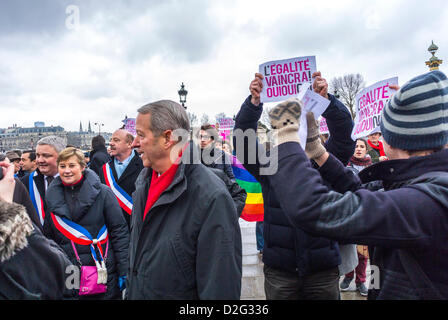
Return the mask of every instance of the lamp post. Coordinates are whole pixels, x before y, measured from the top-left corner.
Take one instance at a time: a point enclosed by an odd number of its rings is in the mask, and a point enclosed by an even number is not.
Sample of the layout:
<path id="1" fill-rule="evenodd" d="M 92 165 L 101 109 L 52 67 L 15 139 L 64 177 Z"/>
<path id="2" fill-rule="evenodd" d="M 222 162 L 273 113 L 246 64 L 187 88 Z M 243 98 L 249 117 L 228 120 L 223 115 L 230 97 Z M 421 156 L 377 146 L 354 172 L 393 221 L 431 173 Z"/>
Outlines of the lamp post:
<path id="1" fill-rule="evenodd" d="M 430 60 L 425 62 L 428 67 L 429 67 L 430 71 L 437 70 L 439 70 L 439 67 L 443 62 L 444 61 L 435 56 L 435 54 L 438 50 L 439 49 L 437 45 L 436 46 L 432 40 L 432 43 L 428 49 L 428 50 L 432 55 L 433 56 L 429 59 Z"/>
<path id="2" fill-rule="evenodd" d="M 336 88 L 334 91 L 334 95 L 338 100 L 340 98 L 340 94 L 339 96 L 338 91 Z"/>
<path id="3" fill-rule="evenodd" d="M 100 133 L 101 129 L 102 128 L 100 127 L 105 125 L 102 123 L 96 123 L 98 122 L 95 123 L 93 124 L 98 126 L 99 134 L 97 135 L 102 135 Z"/>
<path id="4" fill-rule="evenodd" d="M 187 89 L 186 91 L 185 88 L 184 83 L 182 82 L 180 90 L 178 92 L 180 100 L 180 102 L 185 109 L 186 109 L 185 102 L 186 104 L 186 97 L 188 93 Z"/>

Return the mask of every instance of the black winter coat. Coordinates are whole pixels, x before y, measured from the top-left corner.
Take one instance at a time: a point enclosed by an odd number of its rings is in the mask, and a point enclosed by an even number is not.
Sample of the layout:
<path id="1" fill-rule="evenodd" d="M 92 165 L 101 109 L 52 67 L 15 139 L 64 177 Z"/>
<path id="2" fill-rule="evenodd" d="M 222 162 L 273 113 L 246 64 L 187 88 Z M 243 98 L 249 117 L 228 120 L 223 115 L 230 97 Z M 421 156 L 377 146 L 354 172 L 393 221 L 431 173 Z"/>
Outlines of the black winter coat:
<path id="1" fill-rule="evenodd" d="M 92 171 L 86 168 L 82 181 L 73 187 L 63 185 L 60 177 L 55 179 L 48 190 L 46 198 L 48 211 L 81 225 L 95 238 L 102 227 L 106 225 L 109 236 L 109 245 L 106 263 L 108 273 L 107 294 L 98 295 L 99 299 L 103 297 L 107 299 L 120 298 L 120 294 L 118 286 L 118 276 L 125 276 L 128 268 L 129 231 L 116 198 L 108 187 L 100 183 L 99 177 Z M 54 225 L 51 214 L 46 214 L 44 228 L 45 235 L 59 244 L 69 257 L 72 262 L 77 265 L 77 260 L 70 241 Z M 76 244 L 76 249 L 83 265 L 95 266 L 89 246 Z M 102 248 L 105 252 L 106 245 Z"/>
<path id="2" fill-rule="evenodd" d="M 132 197 L 132 195 L 135 190 L 135 183 L 140 173 L 143 168 L 143 163 L 139 155 L 136 151 L 132 151 L 134 152 L 134 156 L 126 168 L 123 172 L 119 179 L 117 179 L 117 175 L 114 163 L 114 156 L 109 163 L 111 168 L 116 182 L 128 195 Z M 130 227 L 131 216 L 126 211 L 122 210 L 123 215 L 129 227 Z M 106 184 L 104 173 L 102 168 L 99 176 L 102 183 Z"/>
<path id="3" fill-rule="evenodd" d="M 185 164 L 181 163 L 170 186 L 164 191 L 143 220 L 143 212 L 146 203 L 153 170 L 147 168 L 143 169 L 136 183 L 136 190 L 133 196 L 133 206 L 130 243 L 130 271 L 128 276 L 127 299 L 239 299 L 241 294 L 242 254 L 241 234 L 235 206 L 223 182 L 207 168 L 199 164 Z"/>
<path id="4" fill-rule="evenodd" d="M 225 173 L 225 172 L 219 169 L 212 168 L 208 168 L 217 175 L 225 184 L 234 202 L 235 206 L 237 210 L 238 217 L 240 217 L 245 206 L 245 204 L 247 196 L 247 192 L 239 186 L 239 184 L 234 180 L 232 181 Z"/>
<path id="5" fill-rule="evenodd" d="M 214 143 L 206 148 L 201 150 L 201 163 L 208 167 L 221 170 L 228 176 L 230 180 L 235 181 L 235 177 L 232 169 L 231 162 L 230 158 L 227 156 L 225 152 L 215 147 Z"/>
<path id="6" fill-rule="evenodd" d="M 251 159 L 247 155 L 248 147 L 246 142 L 243 159 L 239 159 L 247 170 L 261 183 L 264 203 L 264 225 L 263 234 L 264 238 L 263 261 L 269 267 L 294 273 L 301 277 L 322 271 L 337 267 L 341 262 L 338 243 L 325 238 L 312 236 L 300 229 L 293 227 L 287 218 L 278 200 L 278 196 L 264 175 L 259 174 L 260 166 L 259 162 L 253 164 L 243 163 L 244 159 Z M 327 150 L 346 163 L 353 154 L 355 143 L 350 137 L 353 126 L 353 122 L 347 108 L 333 96 L 329 94 L 331 103 L 322 116 L 326 118 L 330 133 L 330 137 L 326 145 Z M 245 101 L 236 117 L 235 129 L 247 130 L 251 129 L 256 132 L 258 121 L 262 113 L 262 104 L 256 108 L 251 102 L 251 95 Z M 238 145 L 234 138 L 234 147 L 239 158 L 242 154 L 241 150 L 237 150 Z M 288 184 L 290 179 L 286 179 L 283 183 Z M 255 150 L 254 146 L 250 147 Z"/>
<path id="7" fill-rule="evenodd" d="M 99 176 L 101 170 L 103 165 L 108 162 L 112 160 L 111 159 L 110 155 L 107 153 L 107 149 L 105 147 L 103 148 L 92 151 L 91 155 L 89 168 L 92 170 Z"/>
<path id="8" fill-rule="evenodd" d="M 36 168 L 37 175 L 33 177 L 34 183 L 35 183 L 40 195 L 42 198 L 44 206 L 44 212 L 47 212 L 47 205 L 45 201 L 46 194 L 45 183 L 45 176 L 37 169 Z M 29 184 L 30 175 L 34 175 L 34 171 L 32 172 L 27 174 L 23 177 L 20 180 L 25 187 L 28 192 L 28 196 L 30 194 L 29 191 L 30 182 Z M 37 218 L 38 219 L 32 217 L 32 220 L 40 229 L 43 233 L 42 225 L 40 221 L 40 219 L 37 213 L 37 209 L 35 208 L 34 207 Z M 28 212 L 28 207 L 29 206 L 24 203 L 20 203 L 25 205 Z M 16 197 L 20 197 L 19 193 Z M 16 196 L 16 194 L 13 195 Z M 30 214 L 33 215 L 33 213 Z"/>
<path id="9" fill-rule="evenodd" d="M 35 227 L 37 227 L 42 233 L 43 231 L 42 225 L 39 219 L 39 217 L 34 207 L 30 197 L 27 189 L 24 185 L 20 180 L 16 178 L 16 183 L 13 196 L 13 202 L 16 203 L 24 205 L 29 216 Z"/>
<path id="10" fill-rule="evenodd" d="M 43 299 L 72 299 L 74 292 L 67 288 L 66 283 L 67 272 L 72 264 L 64 252 L 52 241 L 43 236 L 39 229 L 34 228 L 23 206 L 18 204 L 0 201 L 0 241 L 4 245 L 0 245 L 0 299 L 26 300 Z"/>

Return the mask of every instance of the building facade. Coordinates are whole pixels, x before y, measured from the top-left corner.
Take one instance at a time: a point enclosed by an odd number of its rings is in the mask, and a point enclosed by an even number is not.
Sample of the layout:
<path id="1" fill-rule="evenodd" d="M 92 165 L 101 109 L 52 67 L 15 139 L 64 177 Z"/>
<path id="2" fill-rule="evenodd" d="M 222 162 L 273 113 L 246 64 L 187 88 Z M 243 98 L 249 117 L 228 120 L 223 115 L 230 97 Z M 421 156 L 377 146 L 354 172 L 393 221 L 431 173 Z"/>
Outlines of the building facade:
<path id="1" fill-rule="evenodd" d="M 17 149 L 22 150 L 35 149 L 38 141 L 44 137 L 53 135 L 61 137 L 68 145 L 72 145 L 83 150 L 91 150 L 91 139 L 98 134 L 89 130 L 84 132 L 80 126 L 80 132 L 67 132 L 62 126 L 46 126 L 41 122 L 36 122 L 34 127 L 28 128 L 23 128 L 16 125 L 6 129 L 0 129 L 0 152 Z M 110 140 L 111 134 L 109 133 L 101 133 L 107 142 Z"/>

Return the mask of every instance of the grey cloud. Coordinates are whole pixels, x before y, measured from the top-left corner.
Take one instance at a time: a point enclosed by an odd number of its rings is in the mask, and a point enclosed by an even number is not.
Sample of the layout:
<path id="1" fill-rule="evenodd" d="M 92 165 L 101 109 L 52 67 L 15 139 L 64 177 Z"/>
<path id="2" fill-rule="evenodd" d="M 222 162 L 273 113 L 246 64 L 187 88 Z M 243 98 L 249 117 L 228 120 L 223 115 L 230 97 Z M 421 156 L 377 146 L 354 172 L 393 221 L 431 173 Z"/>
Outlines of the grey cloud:
<path id="1" fill-rule="evenodd" d="M 313 17 L 298 13 L 282 17 L 282 21 L 278 21 L 277 27 L 270 33 L 275 41 L 275 47 L 286 52 L 298 52 L 305 53 L 304 50 L 312 50 L 316 52 L 329 52 L 333 50 L 339 52 L 346 52 L 348 56 L 354 57 L 360 54 L 373 54 L 397 49 L 402 50 L 411 45 L 414 35 L 418 32 L 426 31 L 430 35 L 431 33 L 426 19 L 431 19 L 431 23 L 438 20 L 444 19 L 444 9 L 434 11 L 434 7 L 446 8 L 446 1 L 435 0 L 435 6 L 422 6 L 421 1 L 406 1 L 401 12 L 392 15 L 387 13 L 387 8 L 382 8 L 377 13 L 379 22 L 377 26 L 378 30 L 368 28 L 368 22 L 364 3 L 359 3 L 355 6 L 346 9 L 345 14 L 332 15 L 330 11 L 325 19 L 317 20 Z"/>

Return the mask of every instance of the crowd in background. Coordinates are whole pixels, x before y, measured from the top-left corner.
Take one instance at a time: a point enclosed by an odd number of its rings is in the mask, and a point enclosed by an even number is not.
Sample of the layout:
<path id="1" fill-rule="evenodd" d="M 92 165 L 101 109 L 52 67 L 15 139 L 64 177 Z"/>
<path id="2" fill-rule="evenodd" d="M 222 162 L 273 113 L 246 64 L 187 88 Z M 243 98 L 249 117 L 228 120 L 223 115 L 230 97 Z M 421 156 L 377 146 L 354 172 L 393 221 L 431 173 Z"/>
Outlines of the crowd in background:
<path id="1" fill-rule="evenodd" d="M 239 220 L 249 192 L 237 183 L 230 160 L 235 155 L 248 172 L 261 184 L 264 206 L 264 221 L 256 224 L 257 248 L 264 262 L 265 293 L 268 300 L 287 299 L 339 300 L 354 279 L 359 293 L 371 299 L 446 299 L 448 295 L 447 259 L 448 211 L 448 81 L 443 73 L 435 71 L 414 78 L 401 87 L 384 108 L 380 127 L 364 139 L 351 140 L 353 121 L 347 107 L 328 91 L 328 84 L 319 71 L 313 74 L 313 90 L 331 103 L 324 113 L 330 133 L 328 137 L 321 137 L 313 113 L 307 113 L 307 141 L 299 141 L 298 133 L 303 104 L 300 100 L 292 99 L 279 104 L 268 113 L 276 139 L 264 145 L 246 138 L 242 146 L 220 138 L 217 129 L 210 125 L 202 126 L 194 140 L 182 139 L 175 130 L 190 131 L 189 119 L 184 109 L 177 103 L 167 100 L 152 102 L 137 110 L 136 137 L 121 128 L 114 132 L 107 148 L 103 136 L 93 137 L 91 151 L 84 152 L 53 135 L 38 140 L 36 150 L 12 150 L 1 156 L 0 209 L 0 298 L 13 299 L 239 299 L 241 294 L 242 248 Z M 259 95 L 263 89 L 262 75 L 257 73 L 249 88 L 250 92 L 235 119 L 235 130 L 256 130 L 263 108 Z M 261 161 L 248 162 L 247 152 L 260 149 L 269 155 L 274 149 L 278 152 L 278 171 L 271 175 L 263 175 Z M 379 287 L 369 287 L 366 270 L 369 261 L 381 271 Z M 198 161 L 184 161 L 198 156 Z"/>

